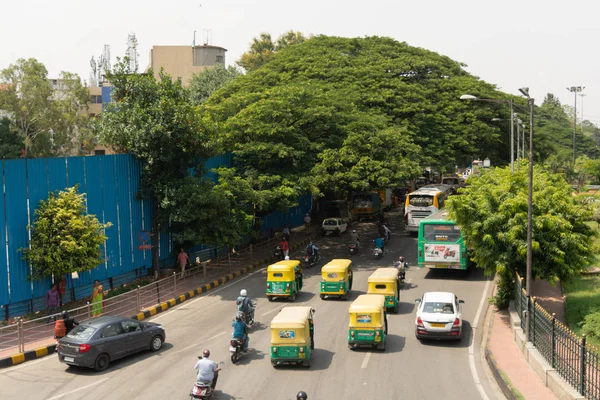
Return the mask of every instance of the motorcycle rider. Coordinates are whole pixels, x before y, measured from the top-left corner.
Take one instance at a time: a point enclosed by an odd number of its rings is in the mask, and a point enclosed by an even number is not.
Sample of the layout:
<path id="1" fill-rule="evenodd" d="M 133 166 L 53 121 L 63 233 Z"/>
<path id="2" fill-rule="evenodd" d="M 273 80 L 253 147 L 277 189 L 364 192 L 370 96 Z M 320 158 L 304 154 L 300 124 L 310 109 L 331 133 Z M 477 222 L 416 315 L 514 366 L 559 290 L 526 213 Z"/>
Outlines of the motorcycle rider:
<path id="1" fill-rule="evenodd" d="M 360 247 L 360 238 L 356 231 L 357 230 L 352 230 L 352 231 L 350 234 L 350 241 L 355 244 L 357 251 Z"/>
<path id="2" fill-rule="evenodd" d="M 248 349 L 249 341 L 248 330 L 248 326 L 244 323 L 239 315 L 237 315 L 234 322 L 231 324 L 234 329 L 232 336 L 235 339 L 243 339 L 243 350 L 245 353 Z"/>
<path id="3" fill-rule="evenodd" d="M 315 257 L 315 262 L 318 258 L 318 253 L 319 249 L 312 241 L 308 244 L 307 249 L 307 255 L 310 256 L 314 255 Z"/>
<path id="4" fill-rule="evenodd" d="M 194 367 L 197 371 L 197 382 L 202 382 L 211 383 L 211 389 L 214 390 L 218 379 L 218 373 L 221 369 L 215 362 L 209 359 L 210 355 L 210 351 L 208 349 L 204 349 L 202 358 L 197 361 Z"/>
<path id="5" fill-rule="evenodd" d="M 382 250 L 382 254 L 384 251 L 385 243 L 383 237 L 377 237 L 373 242 L 375 246 L 375 247 L 379 248 Z"/>
<path id="6" fill-rule="evenodd" d="M 79 323 L 75 321 L 75 318 L 70 316 L 68 312 L 66 310 L 61 313 L 66 329 L 66 334 L 68 334 L 75 326 L 79 325 Z"/>
<path id="7" fill-rule="evenodd" d="M 282 259 L 283 259 L 288 256 L 289 256 L 289 245 L 288 240 L 284 237 L 280 243 L 279 245 L 280 245 L 282 252 Z"/>
<path id="8" fill-rule="evenodd" d="M 406 270 L 408 267 L 408 263 L 406 262 L 405 261 L 403 256 L 400 256 L 398 260 L 394 264 L 394 265 L 398 270 L 398 279 L 400 280 L 404 280 L 405 278 Z"/>
<path id="9" fill-rule="evenodd" d="M 303 391 L 299 391 L 296 396 L 296 400 L 307 400 L 308 398 L 307 393 Z"/>
<path id="10" fill-rule="evenodd" d="M 246 289 L 242 289 L 240 292 L 240 296 L 237 298 L 236 303 L 238 307 L 238 311 L 244 312 L 245 314 L 250 315 L 250 319 L 249 323 L 252 324 L 254 321 L 254 308 L 251 300 L 247 295 Z"/>

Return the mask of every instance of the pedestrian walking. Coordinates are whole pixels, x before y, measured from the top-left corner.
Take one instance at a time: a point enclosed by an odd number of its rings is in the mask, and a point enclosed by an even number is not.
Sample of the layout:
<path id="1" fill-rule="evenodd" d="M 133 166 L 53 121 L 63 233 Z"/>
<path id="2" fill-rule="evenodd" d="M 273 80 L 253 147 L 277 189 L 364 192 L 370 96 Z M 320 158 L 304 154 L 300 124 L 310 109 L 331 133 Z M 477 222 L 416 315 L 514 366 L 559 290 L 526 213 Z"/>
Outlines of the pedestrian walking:
<path id="1" fill-rule="evenodd" d="M 182 247 L 179 254 L 178 255 L 178 262 L 181 268 L 181 273 L 180 280 L 184 277 L 187 264 L 189 262 L 191 263 L 190 259 L 188 255 L 184 250 Z"/>
<path id="2" fill-rule="evenodd" d="M 47 322 L 56 321 L 57 319 L 56 315 L 53 316 L 52 314 L 57 314 L 59 311 L 60 299 L 59 294 L 57 290 L 57 285 L 53 283 L 49 289 L 46 294 L 46 308 L 48 311 L 49 317 Z"/>
<path id="3" fill-rule="evenodd" d="M 282 231 L 284 237 L 289 244 L 291 232 L 288 224 L 285 224 Z"/>
<path id="4" fill-rule="evenodd" d="M 308 235 L 310 234 L 310 230 L 311 218 L 309 214 L 310 213 L 307 213 L 304 218 L 305 227 L 306 233 L 306 235 Z"/>
<path id="5" fill-rule="evenodd" d="M 91 298 L 92 308 L 92 317 L 99 316 L 103 314 L 103 286 L 100 284 L 99 280 L 95 280 Z"/>
<path id="6" fill-rule="evenodd" d="M 289 244 L 285 237 L 284 237 L 280 243 L 280 246 L 283 253 L 284 258 L 287 257 L 289 257 Z"/>

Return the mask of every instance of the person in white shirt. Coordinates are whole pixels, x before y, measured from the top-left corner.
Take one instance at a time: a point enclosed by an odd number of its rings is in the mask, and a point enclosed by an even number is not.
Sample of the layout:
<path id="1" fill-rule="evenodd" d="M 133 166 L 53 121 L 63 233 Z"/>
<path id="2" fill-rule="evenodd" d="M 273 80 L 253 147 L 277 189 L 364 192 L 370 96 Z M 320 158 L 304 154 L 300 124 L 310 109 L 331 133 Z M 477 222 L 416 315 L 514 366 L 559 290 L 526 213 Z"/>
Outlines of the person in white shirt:
<path id="1" fill-rule="evenodd" d="M 209 359 L 210 352 L 207 348 L 203 352 L 203 357 L 197 361 L 194 367 L 197 371 L 197 382 L 211 382 L 211 387 L 213 390 L 215 389 L 218 377 L 218 372 L 222 369 L 219 368 L 215 362 Z"/>

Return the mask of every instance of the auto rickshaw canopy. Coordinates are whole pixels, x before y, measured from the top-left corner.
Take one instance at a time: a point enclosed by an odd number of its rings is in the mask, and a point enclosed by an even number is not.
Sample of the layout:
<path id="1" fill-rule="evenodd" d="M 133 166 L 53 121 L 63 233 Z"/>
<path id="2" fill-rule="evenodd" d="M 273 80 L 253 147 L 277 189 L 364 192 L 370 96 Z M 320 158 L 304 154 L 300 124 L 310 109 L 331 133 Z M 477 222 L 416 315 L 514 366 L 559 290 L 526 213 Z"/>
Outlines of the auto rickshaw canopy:
<path id="1" fill-rule="evenodd" d="M 300 265 L 300 261 L 294 260 L 285 260 L 272 265 L 268 266 L 267 271 L 267 281 L 291 281 L 295 280 L 295 275 L 296 267 Z"/>
<path id="2" fill-rule="evenodd" d="M 351 327 L 380 327 L 384 325 L 385 296 L 377 294 L 359 295 L 356 300 L 349 307 L 350 320 L 349 325 Z"/>
<path id="3" fill-rule="evenodd" d="M 368 282 L 396 282 L 398 274 L 398 269 L 391 267 L 385 268 L 380 268 L 374 271 L 368 278 Z"/>
<path id="4" fill-rule="evenodd" d="M 333 280 L 337 281 L 341 278 L 346 278 L 351 270 L 352 265 L 352 261 L 347 259 L 334 259 L 321 268 L 322 278 L 325 280 Z"/>
<path id="5" fill-rule="evenodd" d="M 275 316 L 271 322 L 271 344 L 302 344 L 307 342 L 310 337 L 310 325 L 309 320 L 312 320 L 314 309 L 311 307 L 301 306 L 299 307 L 285 307 Z"/>

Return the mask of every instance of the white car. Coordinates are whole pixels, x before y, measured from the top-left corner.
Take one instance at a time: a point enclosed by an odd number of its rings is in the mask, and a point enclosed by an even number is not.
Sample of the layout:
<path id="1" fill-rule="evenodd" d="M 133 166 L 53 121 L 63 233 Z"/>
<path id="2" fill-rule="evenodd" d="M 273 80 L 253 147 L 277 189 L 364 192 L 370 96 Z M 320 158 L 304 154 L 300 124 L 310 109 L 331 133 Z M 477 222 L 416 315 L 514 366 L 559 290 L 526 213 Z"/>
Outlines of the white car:
<path id="1" fill-rule="evenodd" d="M 462 308 L 463 300 L 459 300 L 455 294 L 448 292 L 425 292 L 421 299 L 416 299 L 417 307 L 415 322 L 415 334 L 418 340 L 427 339 L 448 339 L 461 340 L 462 336 Z"/>
<path id="2" fill-rule="evenodd" d="M 347 231 L 348 224 L 340 218 L 328 218 L 323 221 L 322 226 L 322 231 L 323 235 L 333 234 L 337 236 Z"/>

